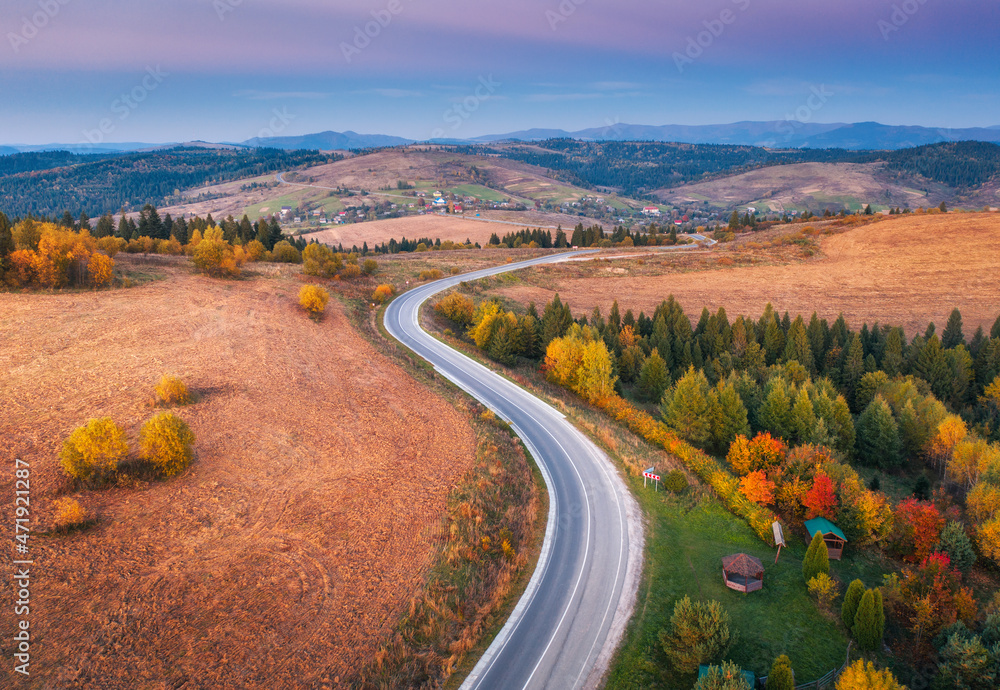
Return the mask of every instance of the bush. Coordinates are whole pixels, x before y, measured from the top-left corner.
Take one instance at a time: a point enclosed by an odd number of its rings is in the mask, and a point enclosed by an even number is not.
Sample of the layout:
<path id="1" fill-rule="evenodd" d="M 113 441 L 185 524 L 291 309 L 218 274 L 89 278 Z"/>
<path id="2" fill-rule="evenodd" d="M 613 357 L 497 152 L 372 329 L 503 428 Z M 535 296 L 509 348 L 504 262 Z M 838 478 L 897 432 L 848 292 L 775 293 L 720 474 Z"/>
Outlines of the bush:
<path id="1" fill-rule="evenodd" d="M 694 690 L 752 690 L 739 666 L 730 661 L 724 661 L 720 666 L 713 665 L 708 667 L 706 674 L 698 679 L 694 686 Z"/>
<path id="2" fill-rule="evenodd" d="M 323 288 L 313 285 L 306 285 L 301 288 L 299 295 L 299 303 L 309 313 L 312 318 L 318 319 L 323 313 L 329 300 L 329 293 Z"/>
<path id="3" fill-rule="evenodd" d="M 794 677 L 789 657 L 785 655 L 780 655 L 774 662 L 767 677 L 767 681 L 765 686 L 766 690 L 794 690 Z"/>
<path id="4" fill-rule="evenodd" d="M 338 253 L 334 253 L 329 246 L 318 243 L 311 243 L 302 251 L 303 271 L 307 275 L 331 277 L 343 267 L 343 257 Z"/>
<path id="5" fill-rule="evenodd" d="M 460 293 L 454 292 L 443 298 L 432 306 L 436 312 L 463 327 L 469 327 L 473 322 L 475 307 L 471 299 Z"/>
<path id="6" fill-rule="evenodd" d="M 341 280 L 342 279 L 348 280 L 358 278 L 362 273 L 362 269 L 356 264 L 347 264 L 340 273 Z"/>
<path id="7" fill-rule="evenodd" d="M 675 604 L 670 630 L 660 630 L 659 638 L 665 652 L 677 670 L 683 673 L 692 673 L 697 671 L 699 665 L 720 658 L 727 650 L 730 643 L 729 617 L 718 601 L 701 602 L 693 602 L 686 596 Z"/>
<path id="8" fill-rule="evenodd" d="M 807 582 L 807 587 L 810 594 L 816 599 L 818 607 L 824 611 L 830 611 L 834 600 L 839 593 L 839 588 L 836 582 L 825 573 L 820 573 Z"/>
<path id="9" fill-rule="evenodd" d="M 803 561 L 803 573 L 804 579 L 808 582 L 821 573 L 825 574 L 829 574 L 829 557 L 828 548 L 821 533 L 817 531 L 810 543 Z"/>
<path id="10" fill-rule="evenodd" d="M 155 415 L 144 424 L 140 432 L 140 456 L 154 465 L 164 477 L 172 476 L 184 470 L 193 460 L 193 445 L 195 438 L 187 424 L 180 418 L 170 412 L 162 412 Z"/>
<path id="11" fill-rule="evenodd" d="M 214 277 L 235 277 L 240 275 L 240 270 L 234 250 L 225 240 L 209 239 L 204 239 L 194 249 L 192 261 L 196 267 L 207 275 Z"/>
<path id="12" fill-rule="evenodd" d="M 679 494 L 685 491 L 689 485 L 686 476 L 679 470 L 672 470 L 666 477 L 664 480 L 664 487 L 669 491 L 676 494 Z"/>
<path id="13" fill-rule="evenodd" d="M 128 456 L 129 449 L 124 430 L 110 418 L 90 419 L 87 424 L 74 430 L 64 442 L 60 456 L 63 469 L 66 474 L 74 479 L 87 480 L 102 477 L 115 471 L 119 463 Z"/>
<path id="14" fill-rule="evenodd" d="M 419 277 L 420 280 L 434 280 L 443 277 L 443 273 L 440 269 L 436 269 L 425 270 L 420 272 Z"/>
<path id="15" fill-rule="evenodd" d="M 381 304 L 391 298 L 395 293 L 394 286 L 387 284 L 381 284 L 374 290 L 372 297 L 374 303 Z"/>
<path id="16" fill-rule="evenodd" d="M 271 259 L 273 262 L 286 263 L 301 263 L 302 259 L 299 250 L 297 249 L 286 240 L 282 240 L 275 244 L 271 252 Z"/>
<path id="17" fill-rule="evenodd" d="M 52 525 L 54 531 L 64 532 L 76 528 L 85 526 L 90 522 L 90 518 L 86 510 L 81 506 L 77 500 L 67 497 L 63 497 L 55 500 L 53 504 L 54 510 L 54 515 Z"/>
<path id="18" fill-rule="evenodd" d="M 245 249 L 248 261 L 253 262 L 261 261 L 265 256 L 267 251 L 264 245 L 258 240 L 252 240 L 246 245 Z"/>
<path id="19" fill-rule="evenodd" d="M 901 686 L 888 669 L 878 670 L 872 662 L 858 659 L 842 673 L 836 684 L 836 690 L 905 690 L 905 686 Z"/>
<path id="20" fill-rule="evenodd" d="M 175 376 L 163 375 L 160 381 L 155 387 L 156 397 L 161 404 L 170 405 L 185 405 L 193 402 L 193 398 L 184 382 Z"/>
<path id="21" fill-rule="evenodd" d="M 373 275 L 377 272 L 378 268 L 378 264 L 375 260 L 368 258 L 370 259 L 365 259 L 362 265 L 362 272 L 367 276 Z"/>

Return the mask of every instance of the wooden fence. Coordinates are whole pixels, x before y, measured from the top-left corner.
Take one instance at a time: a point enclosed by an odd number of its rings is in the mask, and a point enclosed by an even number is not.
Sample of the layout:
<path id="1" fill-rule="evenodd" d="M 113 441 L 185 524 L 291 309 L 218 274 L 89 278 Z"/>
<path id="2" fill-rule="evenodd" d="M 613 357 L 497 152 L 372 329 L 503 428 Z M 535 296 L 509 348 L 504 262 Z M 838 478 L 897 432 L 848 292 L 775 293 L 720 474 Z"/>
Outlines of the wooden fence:
<path id="1" fill-rule="evenodd" d="M 833 669 L 818 679 L 810 682 L 796 685 L 794 690 L 823 690 L 827 688 L 832 688 L 839 677 L 850 664 L 850 653 L 853 640 L 848 645 L 845 663 L 838 669 Z M 766 683 L 767 676 L 758 678 L 758 687 L 763 688 Z"/>

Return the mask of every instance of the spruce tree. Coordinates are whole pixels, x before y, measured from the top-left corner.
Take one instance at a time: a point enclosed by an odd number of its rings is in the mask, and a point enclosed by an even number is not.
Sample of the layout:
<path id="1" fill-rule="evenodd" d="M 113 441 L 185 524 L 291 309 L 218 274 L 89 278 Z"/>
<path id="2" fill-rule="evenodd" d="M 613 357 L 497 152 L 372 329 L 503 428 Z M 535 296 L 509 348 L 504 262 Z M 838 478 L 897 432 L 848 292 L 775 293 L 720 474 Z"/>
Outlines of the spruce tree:
<path id="1" fill-rule="evenodd" d="M 805 386 L 803 386 L 799 391 L 791 411 L 790 427 L 794 440 L 800 444 L 812 443 L 816 441 L 814 436 L 818 420 L 815 415 L 814 409 Z"/>
<path id="2" fill-rule="evenodd" d="M 903 373 L 903 368 L 905 364 L 904 351 L 904 337 L 901 328 L 891 328 L 886 340 L 885 352 L 883 356 L 881 368 L 887 374 L 890 379 Z"/>
<path id="3" fill-rule="evenodd" d="M 727 452 L 730 445 L 735 439 L 737 435 L 750 435 L 747 410 L 734 385 L 727 381 L 720 381 L 710 395 L 710 409 L 712 441 L 715 451 L 722 453 Z"/>
<path id="4" fill-rule="evenodd" d="M 709 386 L 703 372 L 690 367 L 687 372 L 677 383 L 670 402 L 662 412 L 665 423 L 682 438 L 699 447 L 704 447 L 711 435 L 711 420 L 709 414 Z"/>
<path id="5" fill-rule="evenodd" d="M 963 329 L 962 317 L 959 310 L 955 307 L 950 315 L 941 339 L 941 344 L 943 348 L 950 349 L 965 343 L 965 339 Z"/>
<path id="6" fill-rule="evenodd" d="M 782 358 L 782 362 L 797 361 L 810 373 L 815 373 L 815 365 L 808 333 L 800 315 L 790 327 Z"/>
<path id="7" fill-rule="evenodd" d="M 856 579 L 850 583 L 845 595 L 841 611 L 843 623 L 849 631 L 853 628 L 858 608 L 866 589 L 863 583 L 860 579 Z"/>
<path id="8" fill-rule="evenodd" d="M 856 449 L 860 460 L 867 464 L 885 469 L 894 468 L 903 462 L 903 458 L 898 427 L 890 407 L 881 396 L 876 396 L 860 416 L 858 420 L 856 438 Z"/>
<path id="9" fill-rule="evenodd" d="M 637 394 L 640 399 L 650 402 L 658 403 L 661 399 L 670 382 L 670 374 L 665 362 L 657 350 L 653 349 L 649 357 L 647 357 L 640 370 Z"/>
<path id="10" fill-rule="evenodd" d="M 951 566 L 963 573 L 967 573 L 975 563 L 976 555 L 962 524 L 956 521 L 949 521 L 942 530 L 939 539 L 936 550 L 947 555 L 950 559 Z"/>
<path id="11" fill-rule="evenodd" d="M 804 578 L 807 583 L 813 578 L 822 573 L 829 574 L 829 557 L 828 548 L 821 533 L 818 530 L 810 543 L 803 561 L 803 574 Z"/>
<path id="12" fill-rule="evenodd" d="M 787 385 L 781 377 L 774 376 L 768 384 L 768 389 L 763 402 L 758 412 L 758 420 L 762 429 L 769 431 L 776 436 L 787 440 L 793 437 L 791 402 L 788 391 Z"/>
<path id="13" fill-rule="evenodd" d="M 841 381 L 854 411 L 858 409 L 854 404 L 856 388 L 865 372 L 863 346 L 859 335 L 855 333 L 849 345 L 842 370 Z"/>

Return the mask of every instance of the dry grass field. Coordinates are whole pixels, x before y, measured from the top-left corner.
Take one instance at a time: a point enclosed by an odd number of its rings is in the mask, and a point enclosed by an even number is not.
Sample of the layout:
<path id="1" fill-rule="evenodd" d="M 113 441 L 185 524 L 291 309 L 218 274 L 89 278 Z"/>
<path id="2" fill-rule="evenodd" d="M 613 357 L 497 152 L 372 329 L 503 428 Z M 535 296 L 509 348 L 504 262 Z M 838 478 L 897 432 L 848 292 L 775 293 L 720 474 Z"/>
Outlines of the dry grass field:
<path id="1" fill-rule="evenodd" d="M 651 253 L 641 259 L 625 259 L 614 262 L 594 261 L 532 269 L 521 273 L 523 283 L 502 287 L 499 292 L 518 301 L 545 304 L 557 291 L 577 315 L 588 314 L 598 305 L 606 315 L 615 297 L 622 308 L 650 313 L 660 301 L 673 294 L 694 321 L 703 308 L 725 307 L 730 318 L 743 314 L 757 318 L 770 301 L 779 312 L 802 313 L 807 318 L 814 311 L 832 321 L 841 311 L 850 325 L 858 329 L 863 321 L 902 325 L 910 338 L 932 321 L 942 329 L 953 307 L 961 309 L 967 337 L 981 324 L 987 331 L 1000 311 L 1000 213 L 980 214 L 904 215 L 821 238 L 819 254 L 778 264 L 740 265 L 740 246 L 720 245 L 718 249 L 689 256 L 664 257 Z"/>
<path id="2" fill-rule="evenodd" d="M 34 687 L 150 688 L 173 687 L 330 687 L 368 661 L 397 624 L 431 562 L 449 491 L 474 461 L 475 438 L 468 421 L 441 397 L 428 391 L 354 331 L 335 299 L 320 324 L 309 320 L 296 306 L 299 278 L 281 268 L 274 277 L 224 282 L 192 275 L 184 268 L 163 266 L 167 278 L 126 290 L 56 294 L 0 294 L 0 389 L 4 400 L 0 431 L 0 461 L 9 469 L 18 457 L 31 464 L 32 539 L 31 680 Z M 57 456 L 63 438 L 90 417 L 110 416 L 126 427 L 131 439 L 153 411 L 152 386 L 167 371 L 182 377 L 201 399 L 176 411 L 197 435 L 195 463 L 179 477 L 149 483 L 133 479 L 104 490 L 78 490 L 62 477 Z M 95 527 L 66 535 L 44 534 L 54 498 L 69 493 L 99 518 Z M 13 469 L 1 479 L 3 521 L 13 525 Z M 3 606 L 0 628 L 13 630 L 12 606 Z M 1 687 L 14 686 L 10 662 L 0 672 Z M 4 653 L 10 660 L 10 636 L 5 633 Z"/>

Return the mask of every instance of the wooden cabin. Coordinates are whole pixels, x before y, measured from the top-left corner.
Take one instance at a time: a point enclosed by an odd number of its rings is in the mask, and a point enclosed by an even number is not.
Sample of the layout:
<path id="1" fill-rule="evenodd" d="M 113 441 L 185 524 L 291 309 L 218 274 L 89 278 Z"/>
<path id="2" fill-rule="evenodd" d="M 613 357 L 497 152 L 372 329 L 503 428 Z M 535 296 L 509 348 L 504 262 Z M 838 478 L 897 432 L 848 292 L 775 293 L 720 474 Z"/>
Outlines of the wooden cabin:
<path id="1" fill-rule="evenodd" d="M 830 560 L 840 560 L 847 541 L 847 539 L 843 532 L 835 525 L 825 518 L 820 517 L 804 522 L 807 532 L 807 536 L 806 540 L 807 544 L 811 542 L 817 532 L 821 533 L 827 546 Z"/>

